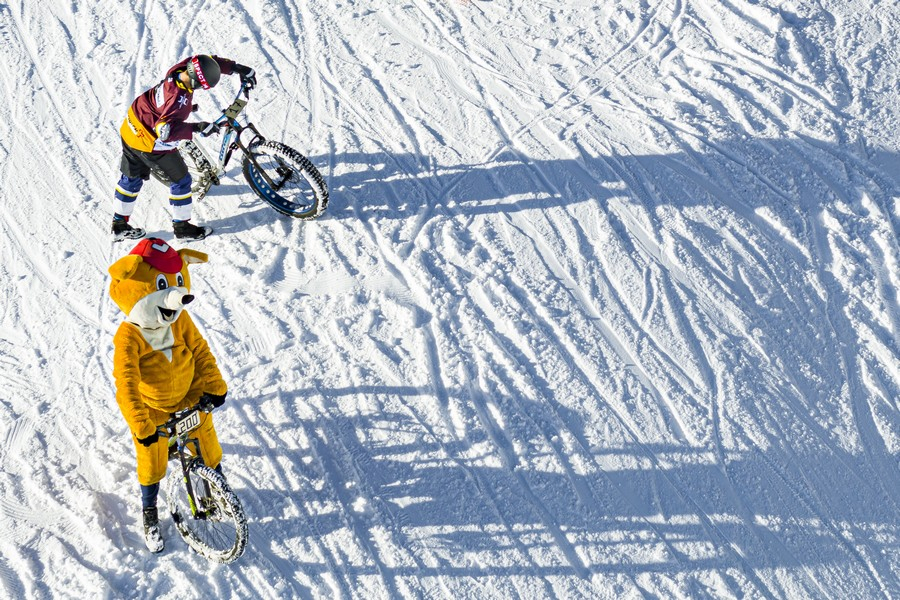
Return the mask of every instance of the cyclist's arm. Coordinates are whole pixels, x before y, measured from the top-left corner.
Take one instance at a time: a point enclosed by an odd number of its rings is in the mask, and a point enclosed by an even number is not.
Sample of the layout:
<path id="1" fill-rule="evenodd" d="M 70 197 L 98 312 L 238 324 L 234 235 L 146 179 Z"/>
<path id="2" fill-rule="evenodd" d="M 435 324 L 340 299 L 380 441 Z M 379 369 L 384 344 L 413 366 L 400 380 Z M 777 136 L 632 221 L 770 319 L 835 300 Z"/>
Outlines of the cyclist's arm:
<path id="1" fill-rule="evenodd" d="M 141 378 L 139 366 L 140 362 L 140 342 L 135 336 L 140 336 L 135 327 L 126 323 L 122 323 L 114 337 L 114 347 L 113 374 L 116 386 L 116 400 L 123 415 L 131 430 L 137 438 L 145 438 L 153 434 L 157 430 L 150 418 L 149 411 L 142 399 L 139 389 Z"/>
<path id="2" fill-rule="evenodd" d="M 185 121 L 190 118 L 192 111 L 192 94 L 180 88 L 173 81 L 169 80 L 163 84 L 161 95 L 163 102 L 159 115 L 154 126 L 154 132 L 160 142 L 172 144 L 182 140 L 192 139 L 192 126 Z"/>
<path id="3" fill-rule="evenodd" d="M 216 60 L 220 67 L 221 73 L 224 75 L 230 75 L 234 73 L 234 68 L 237 63 L 230 59 L 214 55 L 212 57 Z"/>

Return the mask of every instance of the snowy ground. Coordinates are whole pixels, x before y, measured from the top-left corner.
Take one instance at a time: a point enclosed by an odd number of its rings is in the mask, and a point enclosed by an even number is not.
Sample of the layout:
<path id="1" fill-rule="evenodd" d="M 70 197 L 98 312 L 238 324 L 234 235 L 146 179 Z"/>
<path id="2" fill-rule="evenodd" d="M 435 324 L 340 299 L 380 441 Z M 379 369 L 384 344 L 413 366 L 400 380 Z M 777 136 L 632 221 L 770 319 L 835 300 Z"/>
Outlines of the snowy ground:
<path id="1" fill-rule="evenodd" d="M 644 0 L 539 2 L 440 0 L 381 3 L 290 0 L 11 1 L 0 12 L 0 597 L 400 598 L 900 598 L 900 245 L 900 121 L 900 9 L 894 0 Z M 118 176 L 118 128 L 129 102 L 176 61 L 193 52 L 215 52 L 258 68 L 260 86 L 247 111 L 261 131 L 310 155 L 328 179 L 333 201 L 323 219 L 307 223 L 281 218 L 250 194 L 237 170 L 194 211 L 217 235 L 193 246 L 212 255 L 210 264 L 195 266 L 193 316 L 209 340 L 232 390 L 216 421 L 226 454 L 224 465 L 250 516 L 251 544 L 239 563 L 219 567 L 189 552 L 166 520 L 167 550 L 149 556 L 139 537 L 139 501 L 130 438 L 112 396 L 112 334 L 123 317 L 107 295 L 107 266 L 132 247 L 108 239 L 112 188 Z M 133 220 L 171 240 L 165 187 L 147 184 Z M 237 83 L 226 79 L 214 92 L 196 95 L 207 120 L 233 95 Z"/>

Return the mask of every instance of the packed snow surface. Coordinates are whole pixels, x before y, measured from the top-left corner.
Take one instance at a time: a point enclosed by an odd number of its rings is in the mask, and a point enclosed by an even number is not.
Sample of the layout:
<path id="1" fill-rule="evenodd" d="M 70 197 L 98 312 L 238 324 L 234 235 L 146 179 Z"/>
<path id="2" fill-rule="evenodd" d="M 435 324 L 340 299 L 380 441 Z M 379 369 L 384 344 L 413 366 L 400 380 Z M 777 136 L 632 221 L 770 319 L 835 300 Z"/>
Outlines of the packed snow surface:
<path id="1" fill-rule="evenodd" d="M 900 598 L 900 246 L 900 121 L 900 8 L 895 0 L 538 0 L 413 0 L 402 2 L 291 0 L 91 0 L 12 0 L 0 6 L 0 597 L 15 598 Z M 195 221 L 215 227 L 215 235 L 191 246 L 210 255 L 210 263 L 193 266 L 193 318 L 208 339 L 231 390 L 215 417 L 226 455 L 222 464 L 250 519 L 250 542 L 242 559 L 224 567 L 189 551 L 164 513 L 165 552 L 153 556 L 143 548 L 132 442 L 114 399 L 112 335 L 124 317 L 108 297 L 108 266 L 133 246 L 109 239 L 113 187 L 118 178 L 119 126 L 132 97 L 156 83 L 171 64 L 197 51 L 229 57 L 256 68 L 260 84 L 245 112 L 261 132 L 308 155 L 327 179 L 332 201 L 324 217 L 308 223 L 280 216 L 250 193 L 235 160 L 221 185 L 195 207 Z M 133 221 L 172 242 L 167 188 L 151 180 L 140 195 Z M 218 88 L 196 94 L 200 119 L 211 120 L 236 92 L 237 78 L 224 77 Z"/>

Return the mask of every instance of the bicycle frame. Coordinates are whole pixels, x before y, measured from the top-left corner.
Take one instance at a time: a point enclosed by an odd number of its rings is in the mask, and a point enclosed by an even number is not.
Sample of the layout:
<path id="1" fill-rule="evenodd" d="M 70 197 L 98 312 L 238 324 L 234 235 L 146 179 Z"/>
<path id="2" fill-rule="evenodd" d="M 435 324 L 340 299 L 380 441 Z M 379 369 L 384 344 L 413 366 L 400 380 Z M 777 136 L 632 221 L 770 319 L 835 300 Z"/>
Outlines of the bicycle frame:
<path id="1" fill-rule="evenodd" d="M 199 426 L 199 413 L 208 413 L 212 410 L 203 405 L 199 404 L 193 407 L 174 413 L 168 421 L 157 428 L 160 436 L 168 438 L 169 457 L 178 456 L 182 469 L 182 473 L 193 517 L 199 519 L 205 519 L 208 513 L 198 508 L 193 486 L 188 475 L 190 464 L 198 460 L 203 461 L 202 455 L 198 438 L 192 436 L 193 431 Z M 177 432 L 178 425 L 188 419 L 193 415 L 198 415 L 197 425 L 182 432 Z M 190 453 L 189 447 L 193 447 L 194 453 Z"/>
<path id="2" fill-rule="evenodd" d="M 193 146 L 197 148 L 212 168 L 211 177 L 211 185 L 218 185 L 234 151 L 240 149 L 251 162 L 270 187 L 277 190 L 283 185 L 286 177 L 279 181 L 273 181 L 263 169 L 261 169 L 254 156 L 249 150 L 253 145 L 267 141 L 252 123 L 242 124 L 237 120 L 249 101 L 249 90 L 243 82 L 233 101 L 211 125 L 203 133 L 211 132 L 217 127 L 224 130 L 218 154 L 218 159 L 214 162 L 205 148 L 196 141 L 192 141 Z M 252 136 L 245 142 L 242 138 L 246 135 Z"/>

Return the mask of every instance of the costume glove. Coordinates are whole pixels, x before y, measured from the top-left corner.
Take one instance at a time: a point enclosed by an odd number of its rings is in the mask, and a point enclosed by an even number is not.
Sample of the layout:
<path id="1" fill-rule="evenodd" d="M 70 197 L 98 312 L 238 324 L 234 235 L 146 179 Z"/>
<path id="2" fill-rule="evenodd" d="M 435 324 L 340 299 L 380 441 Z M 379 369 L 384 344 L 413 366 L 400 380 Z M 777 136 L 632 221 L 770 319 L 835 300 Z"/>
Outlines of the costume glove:
<path id="1" fill-rule="evenodd" d="M 209 393 L 204 393 L 200 400 L 200 404 L 205 404 L 211 406 L 213 409 L 221 407 L 224 404 L 227 392 L 220 395 Z"/>
<path id="2" fill-rule="evenodd" d="M 152 446 L 154 444 L 159 440 L 159 435 L 157 431 L 154 431 L 151 435 L 144 438 L 137 438 L 137 441 L 142 445 L 146 447 Z"/>

